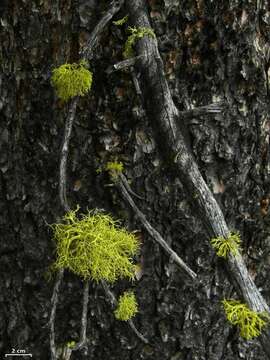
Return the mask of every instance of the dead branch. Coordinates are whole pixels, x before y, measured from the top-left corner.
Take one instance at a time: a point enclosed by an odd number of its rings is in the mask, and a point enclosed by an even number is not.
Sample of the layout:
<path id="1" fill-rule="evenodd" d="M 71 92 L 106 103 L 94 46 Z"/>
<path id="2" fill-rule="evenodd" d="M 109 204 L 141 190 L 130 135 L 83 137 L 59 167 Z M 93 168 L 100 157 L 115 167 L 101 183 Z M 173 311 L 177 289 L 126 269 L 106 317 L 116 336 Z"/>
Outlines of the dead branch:
<path id="1" fill-rule="evenodd" d="M 81 322 L 81 329 L 79 342 L 73 347 L 68 347 L 70 346 L 66 345 L 63 352 L 63 360 L 69 360 L 71 356 L 73 351 L 82 350 L 80 349 L 86 348 L 87 350 L 87 339 L 86 335 L 87 329 L 87 317 L 88 311 L 89 291 L 89 281 L 85 281 L 84 283 L 83 302 L 83 306 Z"/>
<path id="2" fill-rule="evenodd" d="M 67 162 L 69 150 L 69 144 L 71 136 L 73 123 L 75 118 L 78 101 L 78 97 L 75 97 L 69 106 L 68 115 L 65 126 L 63 143 L 60 156 L 59 175 L 59 192 L 60 202 L 65 212 L 67 212 L 71 209 L 68 203 L 67 196 Z M 93 55 L 93 51 L 100 36 L 102 31 L 114 15 L 114 14 L 118 12 L 123 4 L 124 0 L 113 0 L 107 12 L 95 27 L 85 47 L 81 52 L 81 59 L 90 60 Z M 52 298 L 52 308 L 50 318 L 50 340 L 51 360 L 57 360 L 55 340 L 55 317 L 58 300 L 58 294 L 61 282 L 62 282 L 64 274 L 64 270 L 60 270 L 57 275 L 56 284 L 55 282 Z M 84 347 L 86 343 L 87 315 L 87 311 L 89 287 L 89 283 L 87 281 L 84 287 L 83 306 L 81 328 L 81 334 L 79 342 L 75 346 L 74 348 L 65 347 L 64 352 L 64 359 L 68 360 L 70 357 L 73 351 L 78 350 Z"/>
<path id="3" fill-rule="evenodd" d="M 124 70 L 129 68 L 135 65 L 138 60 L 138 59 L 143 57 L 143 55 L 141 55 L 139 56 L 134 57 L 127 59 L 126 59 L 115 64 L 109 67 L 106 71 L 106 72 L 108 75 L 115 71 Z"/>
<path id="4" fill-rule="evenodd" d="M 70 211 L 70 207 L 67 200 L 67 161 L 69 149 L 69 144 L 71 136 L 73 123 L 75 118 L 76 113 L 76 109 L 78 102 L 78 97 L 75 97 L 72 101 L 69 107 L 67 120 L 65 126 L 63 143 L 61 151 L 60 159 L 59 174 L 59 192 L 60 202 L 65 212 Z"/>
<path id="5" fill-rule="evenodd" d="M 147 231 L 150 235 L 167 253 L 170 257 L 170 260 L 174 261 L 181 269 L 185 271 L 192 280 L 194 280 L 197 278 L 197 274 L 177 255 L 167 243 L 160 234 L 148 221 L 143 213 L 139 209 L 136 205 L 129 193 L 127 188 L 125 187 L 125 183 L 128 183 L 124 175 L 120 174 L 116 185 L 120 191 L 120 192 L 124 198 L 129 204 L 132 209 L 138 217 Z"/>
<path id="6" fill-rule="evenodd" d="M 119 11 L 122 6 L 124 2 L 124 0 L 113 0 L 110 4 L 109 8 L 106 12 L 106 13 L 101 19 L 92 32 L 86 44 L 82 50 L 81 49 L 80 55 L 82 59 L 88 59 L 88 60 L 92 58 L 95 47 L 99 40 L 105 27 L 115 14 Z"/>
<path id="7" fill-rule="evenodd" d="M 139 55 L 147 53 L 147 63 L 143 60 L 138 60 L 138 68 L 141 73 L 141 87 L 148 101 L 147 106 L 148 113 L 150 118 L 154 119 L 155 128 L 158 126 L 159 135 L 166 141 L 166 147 L 174 158 L 174 165 L 179 177 L 190 195 L 191 204 L 197 209 L 200 217 L 203 221 L 208 232 L 211 237 L 222 237 L 227 238 L 230 232 L 220 208 L 204 180 L 192 155 L 188 150 L 181 132 L 177 123 L 179 120 L 179 113 L 173 101 L 164 72 L 164 65 L 158 50 L 156 39 L 146 36 L 136 42 L 136 47 Z M 269 307 L 249 274 L 240 253 L 236 256 L 229 255 L 227 264 L 227 268 L 235 282 L 236 289 L 251 309 L 258 312 L 269 311 Z M 132 25 L 136 27 L 151 27 L 148 16 L 147 7 L 145 0 L 128 1 L 126 5 Z M 270 359 L 270 334 L 264 332 L 260 339 L 265 351 Z"/>
<path id="8" fill-rule="evenodd" d="M 54 285 L 53 294 L 51 300 L 52 305 L 49 323 L 50 331 L 50 339 L 51 359 L 53 360 L 57 360 L 56 350 L 55 341 L 55 322 L 56 310 L 58 301 L 58 297 L 61 283 L 62 283 L 64 272 L 64 270 L 60 270 L 57 274 L 56 280 Z"/>

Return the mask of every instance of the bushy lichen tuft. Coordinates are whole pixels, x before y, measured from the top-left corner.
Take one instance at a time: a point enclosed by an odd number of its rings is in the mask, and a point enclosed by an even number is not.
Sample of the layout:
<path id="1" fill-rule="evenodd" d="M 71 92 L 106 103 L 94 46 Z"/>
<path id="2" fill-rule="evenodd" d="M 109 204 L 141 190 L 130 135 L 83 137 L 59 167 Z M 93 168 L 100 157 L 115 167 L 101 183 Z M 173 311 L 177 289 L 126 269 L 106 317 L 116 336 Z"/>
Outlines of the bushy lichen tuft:
<path id="1" fill-rule="evenodd" d="M 128 19 L 128 15 L 127 15 L 121 19 L 117 20 L 118 21 L 113 21 L 113 24 L 117 26 L 121 26 L 126 23 Z"/>
<path id="2" fill-rule="evenodd" d="M 133 56 L 134 56 L 134 52 L 133 47 L 138 39 L 148 35 L 149 36 L 153 38 L 155 38 L 155 34 L 153 30 L 150 28 L 143 27 L 135 28 L 129 27 L 128 30 L 131 34 L 128 38 L 125 44 L 124 48 L 123 57 L 125 58 L 129 58 Z"/>
<path id="3" fill-rule="evenodd" d="M 85 279 L 91 279 L 96 281 L 105 280 L 112 283 L 121 278 L 133 279 L 135 275 L 136 266 L 132 261 L 132 257 L 139 252 L 139 243 L 134 234 L 130 233 L 119 226 L 119 222 L 114 220 L 111 216 L 100 213 L 89 212 L 85 215 L 77 216 L 77 210 L 68 212 L 64 217 L 62 223 L 52 225 L 54 232 L 54 238 L 56 242 L 56 248 L 57 258 L 53 268 L 58 269 L 67 269 L 71 271 Z"/>
<path id="4" fill-rule="evenodd" d="M 72 348 L 76 345 L 76 342 L 74 341 L 70 341 L 66 343 L 66 346 L 71 349 Z"/>
<path id="5" fill-rule="evenodd" d="M 269 314 L 265 312 L 260 313 L 250 310 L 247 305 L 236 300 L 223 300 L 222 302 L 228 321 L 233 325 L 237 325 L 240 330 L 240 334 L 244 339 L 249 340 L 256 337 L 260 335 L 262 330 L 267 324 L 269 322 L 270 318 Z"/>
<path id="6" fill-rule="evenodd" d="M 51 82 L 55 89 L 58 97 L 64 101 L 67 101 L 71 98 L 77 96 L 83 96 L 91 89 L 92 81 L 92 74 L 86 67 L 88 62 L 84 61 L 79 62 L 81 63 L 68 64 L 64 64 L 57 68 L 53 70 L 53 74 L 51 80 Z"/>
<path id="7" fill-rule="evenodd" d="M 235 233 L 230 233 L 228 237 L 229 238 L 218 237 L 211 240 L 211 244 L 216 251 L 218 256 L 226 258 L 228 255 L 228 253 L 231 253 L 232 255 L 236 255 L 241 248 L 240 249 L 241 240 L 239 234 Z"/>
<path id="8" fill-rule="evenodd" d="M 126 321 L 130 319 L 134 316 L 135 316 L 138 311 L 138 305 L 136 299 L 136 298 L 133 292 L 125 292 L 124 294 L 120 296 L 117 309 L 114 312 L 116 319 L 124 321 Z"/>
<path id="9" fill-rule="evenodd" d="M 117 179 L 118 175 L 123 172 L 124 168 L 124 166 L 122 162 L 119 162 L 116 161 L 112 162 L 108 162 L 106 165 L 105 170 L 109 172 L 110 176 L 114 179 Z"/>

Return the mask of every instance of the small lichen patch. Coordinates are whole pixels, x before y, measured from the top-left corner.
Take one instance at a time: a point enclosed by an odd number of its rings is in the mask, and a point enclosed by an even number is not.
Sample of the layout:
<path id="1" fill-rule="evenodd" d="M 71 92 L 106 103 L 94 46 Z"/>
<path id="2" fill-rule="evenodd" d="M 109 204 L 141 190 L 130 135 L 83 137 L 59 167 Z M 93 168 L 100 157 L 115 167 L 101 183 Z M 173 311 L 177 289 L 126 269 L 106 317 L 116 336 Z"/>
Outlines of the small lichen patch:
<path id="1" fill-rule="evenodd" d="M 125 292 L 124 294 L 120 296 L 117 309 L 114 312 L 116 319 L 124 321 L 126 321 L 130 319 L 134 316 L 135 316 L 138 311 L 138 305 L 136 299 L 136 298 L 133 292 Z"/>
<path id="2" fill-rule="evenodd" d="M 137 28 L 128 27 L 128 30 L 131 34 L 128 38 L 125 44 L 124 48 L 123 57 L 125 58 L 129 58 L 133 56 L 134 56 L 134 52 L 133 47 L 138 39 L 142 38 L 145 36 L 149 36 L 153 38 L 155 38 L 155 34 L 153 30 L 150 28 L 143 27 Z"/>
<path id="3" fill-rule="evenodd" d="M 120 227 L 119 222 L 115 220 L 108 214 L 89 212 L 79 217 L 77 213 L 78 210 L 68 212 L 64 217 L 62 223 L 52 225 L 54 233 L 54 239 L 56 242 L 56 250 L 57 258 L 54 264 L 54 269 L 67 269 L 80 276 L 84 279 L 91 279 L 96 281 L 105 280 L 112 283 L 121 278 L 134 279 L 135 275 L 136 267 L 132 260 L 133 256 L 137 254 L 139 249 L 139 242 L 134 234 Z"/>
<path id="4" fill-rule="evenodd" d="M 106 165 L 105 170 L 109 172 L 110 176 L 114 179 L 118 179 L 117 178 L 121 172 L 122 173 L 124 169 L 124 166 L 122 162 L 119 162 L 116 161 L 112 162 L 108 162 Z"/>
<path id="5" fill-rule="evenodd" d="M 217 256 L 219 256 L 225 258 L 227 257 L 230 252 L 232 255 L 236 255 L 241 249 L 240 247 L 241 241 L 239 234 L 235 233 L 230 233 L 228 237 L 229 238 L 218 237 L 211 240 L 211 244 L 214 249 L 216 250 Z"/>
<path id="6" fill-rule="evenodd" d="M 260 335 L 263 328 L 269 323 L 270 317 L 267 312 L 258 313 L 249 309 L 247 305 L 236 300 L 223 300 L 222 302 L 228 321 L 233 325 L 237 325 L 240 330 L 240 334 L 244 339 L 249 340 L 256 337 Z"/>
<path id="7" fill-rule="evenodd" d="M 77 96 L 83 96 L 90 91 L 92 83 L 92 73 L 86 68 L 87 64 L 84 60 L 79 63 L 69 64 L 64 64 L 54 70 L 52 75 L 51 82 L 55 89 L 58 97 L 64 101 L 67 101 L 71 98 Z"/>
<path id="8" fill-rule="evenodd" d="M 127 15 L 121 19 L 117 20 L 118 21 L 113 21 L 113 24 L 117 26 L 121 26 L 126 23 L 128 19 L 128 15 Z"/>

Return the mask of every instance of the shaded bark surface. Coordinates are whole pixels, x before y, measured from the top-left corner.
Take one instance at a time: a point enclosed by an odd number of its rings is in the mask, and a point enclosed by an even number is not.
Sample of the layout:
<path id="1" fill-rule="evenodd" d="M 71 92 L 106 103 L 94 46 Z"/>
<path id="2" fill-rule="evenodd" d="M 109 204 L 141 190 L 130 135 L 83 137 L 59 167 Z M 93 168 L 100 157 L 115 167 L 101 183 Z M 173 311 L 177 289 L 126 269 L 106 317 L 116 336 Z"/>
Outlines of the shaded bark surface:
<path id="1" fill-rule="evenodd" d="M 95 77 L 91 95 L 80 99 L 71 140 L 68 164 L 68 196 L 73 207 L 80 203 L 82 210 L 96 207 L 106 209 L 132 230 L 138 230 L 143 245 L 140 257 L 142 272 L 140 279 L 132 284 L 122 282 L 113 287 L 116 294 L 127 288 L 134 288 L 141 309 L 133 323 L 152 342 L 148 345 L 141 343 L 126 325 L 115 320 L 109 302 L 100 285 L 90 284 L 88 336 L 90 344 L 88 354 L 75 353 L 73 359 L 168 359 L 172 360 L 267 359 L 258 341 L 246 342 L 241 339 L 236 329 L 227 324 L 219 301 L 236 295 L 226 276 L 223 262 L 216 258 L 203 227 L 187 200 L 186 188 L 176 179 L 160 143 L 156 143 L 149 119 L 140 116 L 140 99 L 136 96 L 130 72 L 105 73 L 108 67 L 122 59 L 123 46 L 128 33 L 112 24 L 106 31 L 90 65 Z M 108 5 L 106 1 L 18 1 L 1 1 L 0 61 L 0 230 L 0 289 L 0 353 L 10 352 L 12 348 L 25 349 L 39 359 L 49 359 L 48 323 L 53 282 L 48 279 L 48 269 L 54 258 L 54 246 L 48 224 L 58 221 L 62 215 L 58 194 L 59 158 L 67 107 L 56 99 L 50 84 L 50 73 L 54 66 L 78 60 L 80 50 Z M 252 3 L 237 1 L 220 2 L 202 1 L 153 1 L 149 2 L 150 19 L 157 36 L 166 74 L 175 103 L 180 111 L 222 100 L 229 106 L 224 113 L 190 118 L 179 124 L 203 175 L 225 215 L 231 229 L 240 231 L 244 240 L 243 253 L 249 272 L 269 305 L 270 301 L 269 272 L 270 268 L 269 217 L 269 102 L 267 45 L 269 41 L 270 15 L 266 2 L 260 1 L 260 10 Z M 199 276 L 199 283 L 195 285 L 170 261 L 167 256 L 150 238 L 115 188 L 108 186 L 111 182 L 106 173 L 95 173 L 101 165 L 116 158 L 123 162 L 133 190 L 144 198 L 135 202 L 151 222 L 180 256 Z M 83 288 L 79 278 L 66 273 L 57 311 L 56 332 L 58 345 L 79 338 L 82 294 Z M 116 18 L 126 15 L 123 9 Z"/>

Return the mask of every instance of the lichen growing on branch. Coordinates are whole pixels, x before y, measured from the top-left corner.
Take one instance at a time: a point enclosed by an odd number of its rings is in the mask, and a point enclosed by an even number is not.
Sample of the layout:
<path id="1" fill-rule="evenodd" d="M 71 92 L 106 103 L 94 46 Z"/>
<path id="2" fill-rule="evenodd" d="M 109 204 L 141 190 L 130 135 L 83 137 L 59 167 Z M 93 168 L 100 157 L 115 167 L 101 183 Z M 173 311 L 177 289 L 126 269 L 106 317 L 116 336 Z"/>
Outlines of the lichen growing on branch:
<path id="1" fill-rule="evenodd" d="M 119 162 L 116 161 L 112 162 L 108 162 L 106 165 L 105 170 L 109 172 L 110 175 L 114 180 L 118 178 L 119 174 L 123 172 L 124 168 L 124 166 L 122 162 Z"/>
<path id="2" fill-rule="evenodd" d="M 117 26 L 121 26 L 127 22 L 128 20 L 128 15 L 126 15 L 126 16 L 116 21 L 113 21 L 113 24 Z"/>
<path id="3" fill-rule="evenodd" d="M 87 61 L 81 61 L 78 63 L 68 64 L 66 63 L 55 69 L 53 71 L 51 82 L 55 89 L 58 97 L 64 101 L 67 101 L 71 98 L 77 96 L 83 96 L 90 91 L 92 83 L 92 73 L 87 68 Z"/>
<path id="4" fill-rule="evenodd" d="M 85 280 L 90 279 L 97 281 L 104 280 L 112 283 L 121 278 L 134 279 L 136 267 L 132 260 L 133 256 L 137 254 L 139 249 L 139 243 L 135 235 L 120 227 L 119 222 L 113 219 L 110 215 L 99 213 L 89 211 L 87 214 L 79 216 L 77 210 L 68 212 L 64 217 L 62 223 L 52 225 L 54 233 L 54 239 L 56 242 L 56 250 L 57 258 L 53 267 L 56 269 L 67 269 L 80 276 Z"/>
<path id="5" fill-rule="evenodd" d="M 240 334 L 244 339 L 249 340 L 256 337 L 260 335 L 263 328 L 269 323 L 270 317 L 268 313 L 266 312 L 259 313 L 251 310 L 247 305 L 236 300 L 223 300 L 222 302 L 228 321 L 233 325 L 237 325 L 240 330 Z"/>
<path id="6" fill-rule="evenodd" d="M 138 305 L 136 299 L 136 298 L 133 292 L 125 292 L 124 294 L 120 296 L 117 308 L 114 312 L 116 319 L 124 321 L 126 321 L 130 319 L 134 316 L 135 316 L 138 311 Z"/>
<path id="7" fill-rule="evenodd" d="M 136 28 L 128 27 L 128 30 L 131 34 L 128 38 L 125 44 L 124 48 L 123 57 L 125 58 L 129 58 L 133 56 L 134 56 L 134 52 L 133 47 L 138 39 L 142 38 L 145 36 L 149 36 L 153 38 L 155 38 L 155 34 L 153 30 L 151 28 L 143 27 Z"/>
<path id="8" fill-rule="evenodd" d="M 232 255 L 236 255 L 241 249 L 240 247 L 241 241 L 240 237 L 238 233 L 230 233 L 228 237 L 229 238 L 218 237 L 211 240 L 211 244 L 212 246 L 216 251 L 218 256 L 226 258 L 230 252 Z"/>

